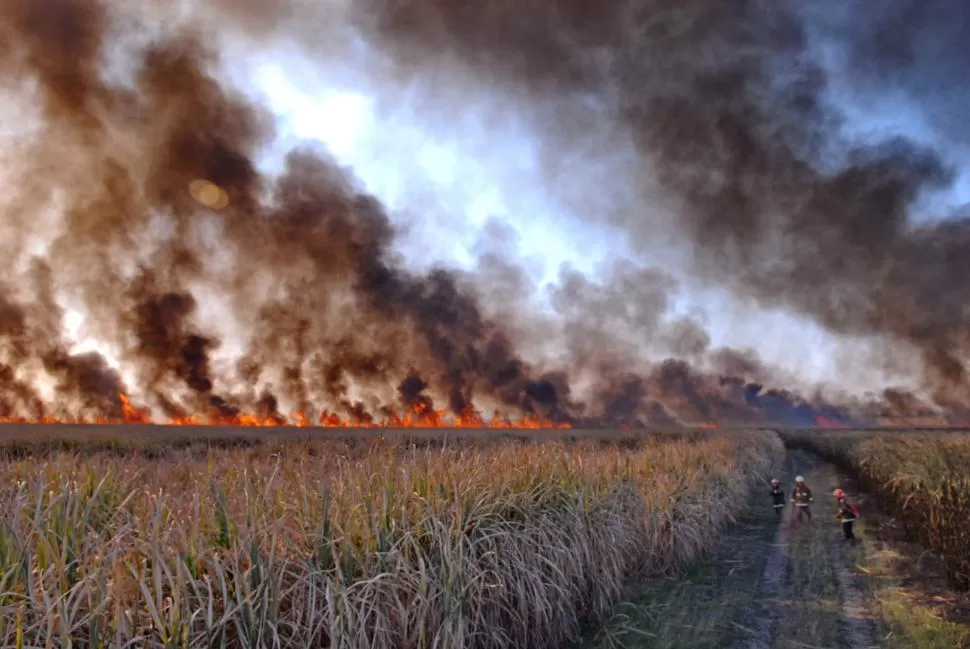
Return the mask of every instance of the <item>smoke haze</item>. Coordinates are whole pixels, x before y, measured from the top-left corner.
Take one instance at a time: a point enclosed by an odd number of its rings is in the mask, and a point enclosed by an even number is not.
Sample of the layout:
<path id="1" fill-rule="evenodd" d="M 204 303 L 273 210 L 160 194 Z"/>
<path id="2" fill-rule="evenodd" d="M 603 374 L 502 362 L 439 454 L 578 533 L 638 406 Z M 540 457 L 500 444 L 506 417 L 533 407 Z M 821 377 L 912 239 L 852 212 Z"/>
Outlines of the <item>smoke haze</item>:
<path id="1" fill-rule="evenodd" d="M 968 399 L 966 283 L 970 282 L 970 224 L 956 216 L 913 225 L 909 208 L 926 190 L 946 188 L 956 175 L 940 152 L 898 135 L 875 143 L 854 141 L 826 81 L 837 72 L 821 63 L 821 45 L 808 37 L 821 19 L 775 3 L 749 1 L 673 3 L 651 0 L 608 5 L 572 0 L 539 3 L 355 2 L 326 19 L 295 1 L 272 12 L 239 0 L 174 15 L 166 3 L 122 9 L 84 0 L 10 1 L 0 11 L 0 73 L 14 104 L 24 106 L 23 133 L 4 151 L 3 251 L 8 262 L 0 273 L 0 417 L 130 417 L 127 393 L 165 419 L 209 414 L 230 421 L 247 412 L 274 419 L 293 409 L 316 416 L 324 409 L 359 422 L 444 409 L 469 421 L 494 408 L 551 421 L 611 425 L 714 420 L 800 422 L 938 407 L 958 410 Z M 433 121 L 484 89 L 541 133 L 543 169 L 550 186 L 585 219 L 600 220 L 624 233 L 630 248 L 652 253 L 613 261 L 597 280 L 565 267 L 548 293 L 552 313 L 536 308 L 537 287 L 497 232 L 472 270 L 410 270 L 394 247 L 400 235 L 385 207 L 327 152 L 302 144 L 287 154 L 279 175 L 262 172 L 256 162 L 277 136 L 274 116 L 224 79 L 215 27 L 256 43 L 286 41 L 335 66 L 362 39 L 379 54 L 369 71 L 374 83 L 418 89 L 413 107 Z M 692 279 L 758 304 L 807 317 L 834 334 L 875 339 L 873 367 L 891 366 L 896 347 L 916 350 L 922 363 L 921 395 L 896 390 L 862 399 L 829 386 L 788 391 L 799 379 L 760 360 L 756 351 L 717 347 L 699 319 L 677 313 L 672 303 L 682 281 L 663 267 L 665 247 Z M 921 12 L 899 0 L 870 28 L 856 30 L 848 16 L 839 24 L 851 55 L 873 63 L 864 69 L 874 93 L 886 77 L 917 96 L 926 92 L 927 35 L 948 25 L 927 14 L 913 43 L 891 10 Z M 569 156 L 600 160 L 629 191 L 593 181 L 572 195 L 557 178 Z M 125 373 L 96 353 L 74 354 L 64 331 L 65 302 L 84 312 L 89 335 L 109 346 Z M 932 122 L 943 131 L 961 128 L 956 90 L 928 102 Z M 223 209 L 206 209 L 188 190 L 200 178 L 219 186 L 229 200 Z M 954 63 L 932 68 L 938 79 L 961 67 Z"/>

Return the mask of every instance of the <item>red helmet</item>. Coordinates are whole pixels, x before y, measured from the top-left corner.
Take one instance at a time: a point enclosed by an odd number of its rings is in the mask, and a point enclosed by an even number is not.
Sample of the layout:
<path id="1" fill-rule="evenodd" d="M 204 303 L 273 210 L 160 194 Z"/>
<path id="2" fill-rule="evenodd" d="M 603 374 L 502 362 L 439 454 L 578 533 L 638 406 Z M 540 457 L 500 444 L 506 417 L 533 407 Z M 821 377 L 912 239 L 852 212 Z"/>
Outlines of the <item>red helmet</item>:
<path id="1" fill-rule="evenodd" d="M 841 499 L 845 497 L 845 493 L 843 489 L 839 488 L 838 488 L 834 490 L 833 494 L 837 499 Z"/>

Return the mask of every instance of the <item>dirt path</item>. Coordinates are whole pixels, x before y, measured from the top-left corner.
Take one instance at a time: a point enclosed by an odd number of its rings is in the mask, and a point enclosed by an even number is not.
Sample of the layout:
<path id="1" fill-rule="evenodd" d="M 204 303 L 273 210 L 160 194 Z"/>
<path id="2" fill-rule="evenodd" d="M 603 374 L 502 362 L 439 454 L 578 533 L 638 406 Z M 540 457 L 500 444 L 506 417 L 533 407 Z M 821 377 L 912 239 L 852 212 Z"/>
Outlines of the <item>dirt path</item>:
<path id="1" fill-rule="evenodd" d="M 767 582 L 760 587 L 765 597 L 775 599 L 774 613 L 777 617 L 770 644 L 749 646 L 776 649 L 802 649 L 814 647 L 849 649 L 867 649 L 880 646 L 875 641 L 879 630 L 873 611 L 874 604 L 867 590 L 861 586 L 856 564 L 860 549 L 843 543 L 840 526 L 835 518 L 835 502 L 831 493 L 842 484 L 834 468 L 810 456 L 795 452 L 788 455 L 786 475 L 802 474 L 813 491 L 813 522 L 800 524 L 788 518 L 778 533 L 788 542 L 782 543 L 778 551 L 786 553 L 787 571 L 775 594 L 769 591 Z"/>
<path id="2" fill-rule="evenodd" d="M 853 567 L 851 552 L 837 540 L 833 545 L 833 553 L 840 596 L 840 604 L 841 618 L 848 648 L 861 648 L 878 647 L 874 640 L 877 632 L 878 622 L 874 612 L 874 604 L 868 591 L 860 582 L 864 579 Z"/>
<path id="3" fill-rule="evenodd" d="M 843 545 L 840 527 L 834 517 L 835 507 L 832 490 L 841 484 L 834 468 L 805 453 L 790 452 L 779 477 L 789 491 L 795 475 L 802 474 L 814 492 L 813 523 L 795 523 L 789 506 L 781 523 L 775 517 L 765 489 L 755 493 L 741 521 L 727 531 L 708 557 L 687 570 L 677 578 L 652 580 L 640 586 L 630 600 L 619 606 L 614 616 L 577 646 L 586 649 L 661 647 L 672 649 L 731 647 L 737 649 L 865 649 L 882 646 L 875 640 L 882 634 L 873 612 L 873 601 L 856 568 L 859 549 Z"/>

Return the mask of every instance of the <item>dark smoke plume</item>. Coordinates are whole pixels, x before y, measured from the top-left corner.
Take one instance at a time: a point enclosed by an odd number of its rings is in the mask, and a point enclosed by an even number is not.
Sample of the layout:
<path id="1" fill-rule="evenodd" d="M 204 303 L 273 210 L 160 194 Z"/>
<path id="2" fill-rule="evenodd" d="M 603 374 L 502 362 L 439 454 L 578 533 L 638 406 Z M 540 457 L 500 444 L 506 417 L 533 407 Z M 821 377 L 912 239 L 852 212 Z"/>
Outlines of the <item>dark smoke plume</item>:
<path id="1" fill-rule="evenodd" d="M 642 152 L 644 183 L 658 181 L 679 206 L 675 227 L 695 249 L 693 273 L 770 306 L 789 309 L 811 317 L 836 334 L 876 334 L 919 349 L 925 368 L 924 384 L 938 405 L 954 408 L 970 400 L 970 386 L 965 361 L 970 347 L 968 313 L 963 306 L 970 282 L 970 222 L 964 217 L 916 227 L 907 219 L 910 207 L 925 191 L 947 187 L 954 173 L 935 150 L 896 135 L 874 143 L 853 141 L 843 130 L 844 119 L 830 92 L 831 69 L 822 64 L 818 46 L 807 33 L 823 33 L 847 57 L 843 73 L 856 75 L 870 92 L 900 89 L 922 104 L 947 141 L 966 141 L 967 87 L 961 76 L 968 57 L 960 26 L 968 24 L 966 2 L 898 0 L 875 5 L 748 0 L 672 2 L 668 0 L 512 2 L 465 3 L 458 0 L 398 2 L 368 0 L 354 4 L 375 45 L 391 50 L 403 77 L 422 79 L 432 69 L 459 65 L 525 102 L 554 98 L 598 96 L 607 109 L 590 109 L 589 120 L 618 120 Z M 649 243 L 657 224 L 633 207 L 622 224 L 638 241 Z M 550 119 L 549 131 L 562 134 L 562 125 Z"/>
<path id="2" fill-rule="evenodd" d="M 362 423 L 395 411 L 430 413 L 440 406 L 459 416 L 492 407 L 555 422 L 638 425 L 679 421 L 768 421 L 810 423 L 819 412 L 842 418 L 861 405 L 762 387 L 775 373 L 750 353 L 715 348 L 694 321 L 664 318 L 673 281 L 660 271 L 619 264 L 608 287 L 566 272 L 553 300 L 565 328 L 566 350 L 553 359 L 527 361 L 525 329 L 545 326 L 528 307 L 527 290 L 510 284 L 505 317 L 487 315 L 476 279 L 440 268 L 423 275 L 409 272 L 392 250 L 396 232 L 383 207 L 327 155 L 306 147 L 291 151 L 280 176 L 262 175 L 253 161 L 274 136 L 272 116 L 217 79 L 220 59 L 197 28 L 138 31 L 130 15 L 93 0 L 10 0 L 0 11 L 0 71 L 7 86 L 31 96 L 42 126 L 7 173 L 19 188 L 4 205 L 6 228 L 16 242 L 54 234 L 44 253 L 21 247 L 5 267 L 0 285 L 0 416 L 33 418 L 118 417 L 128 407 L 121 395 L 134 387 L 155 412 L 174 419 L 208 415 L 231 421 L 249 413 L 280 421 L 289 407 L 315 416 L 325 409 Z M 967 269 L 962 222 L 910 232 L 904 209 L 924 184 L 946 181 L 947 173 L 932 154 L 901 141 L 855 152 L 838 172 L 823 174 L 810 159 L 835 118 L 818 100 L 821 74 L 801 57 L 797 23 L 779 8 L 754 14 L 754 3 L 609 5 L 575 2 L 476 5 L 414 2 L 379 20 L 380 38 L 403 48 L 419 68 L 443 47 L 510 84 L 522 83 L 532 94 L 621 91 L 614 109 L 632 127 L 643 150 L 660 157 L 664 183 L 687 202 L 683 226 L 714 260 L 700 270 L 737 277 L 735 288 L 808 312 L 837 332 L 886 332 L 921 348 L 939 404 L 953 405 L 963 396 L 965 336 L 954 271 Z M 98 353 L 71 354 L 57 296 L 84 308 L 92 336 L 109 344 L 137 384 L 129 387 Z M 230 199 L 224 210 L 206 209 L 188 191 L 200 179 L 216 184 Z M 230 365 L 221 357 L 226 330 L 244 335 L 242 357 Z M 925 408 L 914 396 L 899 393 L 893 404 Z M 784 84 L 771 76 L 781 59 L 790 73 Z M 53 211 L 64 214 L 51 233 L 43 219 Z M 41 375 L 54 385 L 54 397 L 42 394 Z"/>

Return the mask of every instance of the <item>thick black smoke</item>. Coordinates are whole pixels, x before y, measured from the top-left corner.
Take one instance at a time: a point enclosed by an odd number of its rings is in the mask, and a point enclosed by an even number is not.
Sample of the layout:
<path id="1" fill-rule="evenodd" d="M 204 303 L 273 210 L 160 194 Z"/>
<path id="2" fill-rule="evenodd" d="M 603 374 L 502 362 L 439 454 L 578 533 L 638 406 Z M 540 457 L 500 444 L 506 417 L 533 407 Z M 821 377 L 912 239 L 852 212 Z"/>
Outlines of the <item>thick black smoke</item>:
<path id="1" fill-rule="evenodd" d="M 219 59 L 197 28 L 143 30 L 106 3 L 86 0 L 10 1 L 0 11 L 0 75 L 35 108 L 42 127 L 8 171 L 12 186 L 44 190 L 15 192 L 4 205 L 5 227 L 17 241 L 31 240 L 49 213 L 62 213 L 53 241 L 43 254 L 21 249 L 0 274 L 0 415 L 34 418 L 116 417 L 127 408 L 120 395 L 134 386 L 156 412 L 169 419 L 208 415 L 231 421 L 252 413 L 281 421 L 287 407 L 316 416 L 323 408 L 360 422 L 402 411 L 427 415 L 439 407 L 463 416 L 493 407 L 556 422 L 640 425 L 678 420 L 811 422 L 818 413 L 844 414 L 860 405 L 795 394 L 754 384 L 777 375 L 749 353 L 715 348 L 694 321 L 665 318 L 673 282 L 664 272 L 619 264 L 606 287 L 567 272 L 552 301 L 564 324 L 566 349 L 553 360 L 529 362 L 521 351 L 529 329 L 543 326 L 524 289 L 510 284 L 506 316 L 488 316 L 479 297 L 488 289 L 475 279 L 439 268 L 421 276 L 406 270 L 392 250 L 396 232 L 382 206 L 329 157 L 306 147 L 292 151 L 279 177 L 261 175 L 253 161 L 274 136 L 271 116 L 216 79 Z M 835 116 L 819 103 L 820 72 L 803 59 L 795 18 L 776 9 L 755 15 L 751 4 L 737 1 L 717 5 L 647 6 L 605 10 L 599 3 L 412 4 L 378 20 L 375 38 L 400 47 L 417 71 L 444 47 L 505 83 L 528 85 L 530 95 L 620 89 L 614 114 L 633 127 L 642 150 L 660 158 L 664 184 L 687 202 L 682 227 L 711 253 L 705 274 L 730 272 L 738 289 L 809 312 L 837 332 L 885 332 L 921 348 L 939 404 L 952 405 L 962 396 L 964 337 L 953 272 L 970 264 L 957 254 L 967 231 L 960 223 L 910 232 L 904 210 L 921 186 L 948 178 L 935 156 L 903 142 L 855 151 L 849 165 L 827 176 L 810 159 Z M 71 355 L 56 295 L 83 306 L 93 336 L 111 345 L 138 384 L 128 387 L 98 354 Z M 241 359 L 230 367 L 216 357 L 224 344 L 210 311 L 248 338 Z M 188 191 L 200 178 L 218 185 L 230 199 L 224 209 L 206 209 Z M 253 27 L 245 3 L 228 3 L 236 25 Z M 776 81 L 777 56 L 786 62 L 790 79 Z M 54 398 L 42 394 L 41 375 L 54 379 Z M 893 403 L 924 407 L 910 395 Z"/>
<path id="2" fill-rule="evenodd" d="M 613 3 L 576 0 L 477 3 L 367 0 L 354 4 L 373 43 L 392 52 L 402 77 L 421 80 L 433 70 L 461 66 L 524 103 L 595 95 L 607 108 L 589 108 L 589 119 L 621 123 L 640 151 L 644 186 L 659 184 L 678 207 L 674 227 L 690 245 L 693 273 L 762 303 L 806 314 L 836 334 L 878 335 L 918 349 L 925 367 L 924 383 L 938 405 L 955 408 L 970 399 L 966 365 L 970 314 L 962 307 L 970 284 L 970 221 L 963 216 L 916 227 L 909 218 L 910 208 L 926 191 L 947 187 L 955 176 L 947 161 L 928 145 L 896 136 L 861 143 L 850 138 L 833 89 L 835 74 L 859 81 L 857 92 L 892 97 L 901 92 L 920 107 L 946 143 L 965 142 L 968 86 L 962 76 L 969 56 L 961 31 L 970 13 L 959 2 L 898 0 L 877 4 L 767 2 L 763 0 L 631 0 Z M 630 207 L 622 224 L 635 240 L 648 245 L 658 225 L 644 208 Z M 572 135 L 549 119 L 550 138 Z M 822 55 L 835 47 L 839 66 Z"/>

